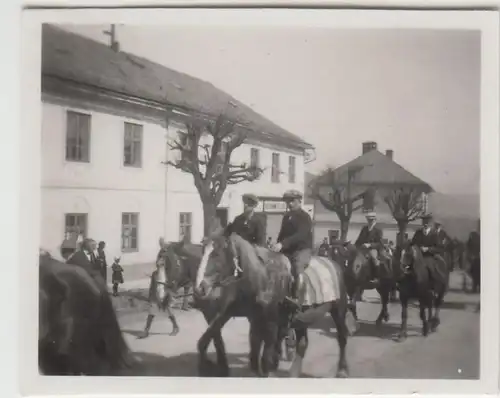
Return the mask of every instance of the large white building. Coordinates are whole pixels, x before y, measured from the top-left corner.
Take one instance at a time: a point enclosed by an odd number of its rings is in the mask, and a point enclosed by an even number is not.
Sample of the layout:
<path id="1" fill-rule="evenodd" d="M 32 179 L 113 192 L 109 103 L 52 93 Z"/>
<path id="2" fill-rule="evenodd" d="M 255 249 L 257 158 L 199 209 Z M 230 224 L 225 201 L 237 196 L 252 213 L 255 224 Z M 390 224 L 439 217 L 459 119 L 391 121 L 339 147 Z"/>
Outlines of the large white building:
<path id="1" fill-rule="evenodd" d="M 298 137 L 282 129 L 225 93 L 210 84 L 133 55 L 117 51 L 105 45 L 46 24 L 43 28 L 42 77 L 42 225 L 41 246 L 57 254 L 67 231 L 76 227 L 85 235 L 106 242 L 108 256 L 121 255 L 123 264 L 149 263 L 155 258 L 158 248 L 158 238 L 162 236 L 169 241 L 176 241 L 186 234 L 193 242 L 200 242 L 203 234 L 203 215 L 202 204 L 191 176 L 163 163 L 180 155 L 169 149 L 168 141 L 185 133 L 185 121 L 193 117 L 214 118 L 222 112 L 232 119 L 240 121 L 251 129 L 248 139 L 233 154 L 232 159 L 241 162 L 257 162 L 265 171 L 258 181 L 246 182 L 228 187 L 219 206 L 218 214 L 224 224 L 242 211 L 241 194 L 251 192 L 262 198 L 261 211 L 266 215 L 268 235 L 275 239 L 284 208 L 279 199 L 285 190 L 292 188 L 304 190 L 304 159 L 311 146 Z M 166 106 L 173 110 L 174 116 L 167 119 Z"/>

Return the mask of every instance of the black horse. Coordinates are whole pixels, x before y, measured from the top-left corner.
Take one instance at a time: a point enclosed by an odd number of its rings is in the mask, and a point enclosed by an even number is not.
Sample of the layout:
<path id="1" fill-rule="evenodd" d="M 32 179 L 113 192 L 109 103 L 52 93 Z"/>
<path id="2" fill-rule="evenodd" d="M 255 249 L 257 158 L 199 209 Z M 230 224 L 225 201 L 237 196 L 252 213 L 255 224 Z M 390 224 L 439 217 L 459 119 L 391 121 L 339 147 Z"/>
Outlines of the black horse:
<path id="1" fill-rule="evenodd" d="M 347 292 L 349 299 L 349 306 L 357 321 L 357 303 L 360 299 L 363 291 L 375 288 L 381 297 L 381 310 L 376 320 L 376 325 L 380 326 L 383 321 L 389 321 L 388 303 L 393 295 L 396 287 L 397 274 L 393 266 L 394 260 L 388 261 L 386 260 L 381 263 L 378 278 L 375 282 L 372 282 L 372 267 L 367 250 L 355 246 L 347 243 L 342 247 L 332 253 L 332 258 L 344 264 L 344 273 Z"/>
<path id="2" fill-rule="evenodd" d="M 405 340 L 407 336 L 407 318 L 408 304 L 410 299 L 415 298 L 419 300 L 420 308 L 420 317 L 422 321 L 422 332 L 423 336 L 427 336 L 430 330 L 432 332 L 436 331 L 440 323 L 439 312 L 449 284 L 449 268 L 444 260 L 434 256 L 428 257 L 424 257 L 419 247 L 414 245 L 408 245 L 401 250 L 401 255 L 400 264 L 403 275 L 398 283 L 398 287 L 402 308 L 402 318 L 401 329 L 399 335 L 399 341 Z"/>
<path id="3" fill-rule="evenodd" d="M 39 336 L 38 340 L 39 358 L 39 371 L 45 375 L 110 375 L 132 364 L 130 353 L 122 335 L 112 303 L 104 283 L 91 277 L 85 269 L 60 262 L 46 253 L 41 253 L 39 259 Z"/>
<path id="4" fill-rule="evenodd" d="M 207 358 L 206 351 L 211 340 L 219 339 L 222 346 L 221 330 L 230 318 L 236 316 L 246 316 L 250 323 L 250 366 L 253 371 L 264 377 L 272 375 L 279 365 L 281 342 L 288 330 L 290 313 L 285 299 L 289 292 L 291 280 L 290 263 L 286 257 L 264 248 L 256 248 L 236 234 L 226 237 L 221 232 L 208 239 L 198 272 L 195 289 L 199 297 L 217 297 L 216 311 L 206 331 L 201 337 L 198 344 L 200 374 L 204 375 L 215 366 Z M 347 377 L 348 369 L 345 352 L 348 335 L 346 323 L 347 297 L 341 267 L 327 259 L 313 258 L 306 272 L 317 272 L 315 280 L 324 282 L 321 287 L 335 290 L 337 297 L 331 301 L 317 301 L 317 305 L 306 308 L 292 320 L 291 325 L 295 332 L 296 340 L 296 354 L 290 370 L 290 377 L 299 377 L 302 369 L 303 359 L 308 346 L 307 327 L 318 318 L 329 312 L 335 322 L 340 353 L 337 372 L 337 377 Z M 226 359 L 220 358 L 218 366 L 223 367 L 218 374 L 230 374 Z M 307 289 L 314 284 L 311 274 L 305 276 Z M 320 297 L 318 290 L 303 293 Z M 233 275 L 236 268 L 241 270 L 241 276 Z M 318 267 L 323 267 L 324 273 L 318 272 Z M 263 345 L 262 356 L 260 354 Z"/>

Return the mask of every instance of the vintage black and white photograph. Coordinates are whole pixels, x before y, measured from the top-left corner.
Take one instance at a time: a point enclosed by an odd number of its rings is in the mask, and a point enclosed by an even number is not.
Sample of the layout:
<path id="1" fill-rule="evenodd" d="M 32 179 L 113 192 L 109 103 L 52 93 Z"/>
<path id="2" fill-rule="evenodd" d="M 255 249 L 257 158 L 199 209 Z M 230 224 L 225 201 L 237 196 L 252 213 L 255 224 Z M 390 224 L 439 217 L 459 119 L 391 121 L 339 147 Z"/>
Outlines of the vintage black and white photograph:
<path id="1" fill-rule="evenodd" d="M 86 376 L 217 378 L 372 379 L 400 381 L 455 381 L 449 384 L 484 380 L 481 317 L 485 317 L 484 285 L 499 262 L 485 264 L 484 250 L 498 239 L 495 229 L 485 241 L 480 221 L 492 227 L 481 193 L 487 178 L 481 164 L 487 136 L 484 109 L 485 34 L 480 21 L 465 11 L 457 24 L 436 23 L 420 26 L 400 20 L 398 25 L 275 24 L 249 19 L 247 24 L 194 25 L 136 18 L 79 19 L 71 17 L 39 23 L 39 65 L 30 65 L 38 80 L 40 117 L 31 133 L 39 144 L 38 218 L 36 266 L 28 269 L 38 286 L 36 354 L 39 376 Z"/>

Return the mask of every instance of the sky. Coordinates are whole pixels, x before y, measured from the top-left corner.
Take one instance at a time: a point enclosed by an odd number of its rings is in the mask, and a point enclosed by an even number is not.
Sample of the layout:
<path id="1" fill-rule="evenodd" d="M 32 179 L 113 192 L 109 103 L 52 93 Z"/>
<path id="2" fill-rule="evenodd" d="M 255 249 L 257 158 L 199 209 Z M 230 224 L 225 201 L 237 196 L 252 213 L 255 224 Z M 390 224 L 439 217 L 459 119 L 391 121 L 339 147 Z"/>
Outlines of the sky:
<path id="1" fill-rule="evenodd" d="M 393 149 L 395 161 L 431 185 L 437 192 L 479 195 L 480 183 L 480 32 L 471 30 L 361 29 L 288 28 L 190 28 L 117 25 L 116 32 L 121 50 L 141 56 L 174 69 L 210 82 L 284 128 L 315 146 L 317 160 L 307 165 L 307 171 L 316 173 L 328 166 L 337 167 L 360 155 L 363 141 L 376 141 L 380 152 Z M 101 32 L 110 26 L 64 25 L 63 28 L 108 43 L 110 38 Z"/>

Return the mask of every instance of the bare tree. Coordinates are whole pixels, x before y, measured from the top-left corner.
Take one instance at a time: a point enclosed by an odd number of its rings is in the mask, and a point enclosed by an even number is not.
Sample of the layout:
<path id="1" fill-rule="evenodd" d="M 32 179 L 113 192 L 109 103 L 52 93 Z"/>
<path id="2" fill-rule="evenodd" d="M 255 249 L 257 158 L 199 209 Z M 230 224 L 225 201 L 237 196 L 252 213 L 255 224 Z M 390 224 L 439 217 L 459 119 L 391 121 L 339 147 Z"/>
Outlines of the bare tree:
<path id="1" fill-rule="evenodd" d="M 406 233 L 408 224 L 421 216 L 424 210 L 424 203 L 422 199 L 422 193 L 427 193 L 430 189 L 430 187 L 424 186 L 398 187 L 393 189 L 386 193 L 383 197 L 397 223 L 399 231 L 399 240 L 396 244 L 400 245 L 402 239 Z"/>
<path id="2" fill-rule="evenodd" d="M 318 200 L 329 211 L 335 212 L 341 223 L 341 240 L 346 240 L 350 221 L 353 213 L 363 207 L 363 203 L 357 204 L 356 203 L 363 200 L 365 196 L 365 192 L 353 195 L 352 190 L 356 175 L 365 167 L 361 166 L 356 166 L 348 169 L 346 174 L 338 174 L 333 168 L 328 168 L 316 179 L 311 183 L 311 191 L 313 199 Z"/>
<path id="3" fill-rule="evenodd" d="M 241 127 L 234 122 L 221 115 L 214 121 L 207 121 L 195 120 L 186 123 L 186 133 L 170 140 L 169 145 L 172 151 L 177 151 L 180 156 L 174 160 L 169 160 L 165 163 L 192 175 L 196 187 L 203 205 L 204 221 L 204 235 L 208 234 L 212 224 L 216 218 L 216 210 L 228 185 L 232 185 L 247 181 L 253 181 L 259 178 L 263 171 L 258 166 L 244 163 L 239 164 L 231 163 L 231 156 L 234 150 L 242 145 L 246 138 L 248 130 Z M 211 138 L 212 143 L 206 143 L 204 138 Z"/>

